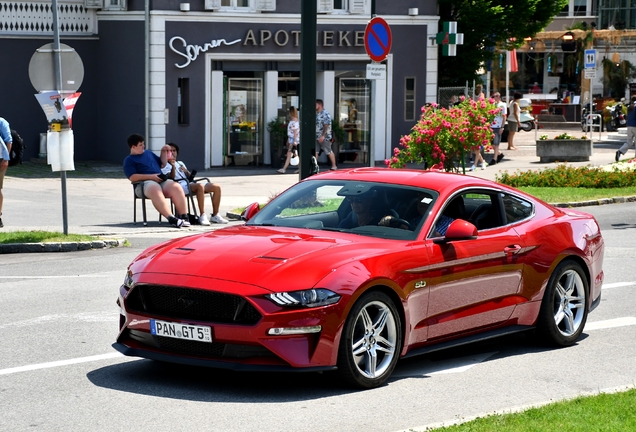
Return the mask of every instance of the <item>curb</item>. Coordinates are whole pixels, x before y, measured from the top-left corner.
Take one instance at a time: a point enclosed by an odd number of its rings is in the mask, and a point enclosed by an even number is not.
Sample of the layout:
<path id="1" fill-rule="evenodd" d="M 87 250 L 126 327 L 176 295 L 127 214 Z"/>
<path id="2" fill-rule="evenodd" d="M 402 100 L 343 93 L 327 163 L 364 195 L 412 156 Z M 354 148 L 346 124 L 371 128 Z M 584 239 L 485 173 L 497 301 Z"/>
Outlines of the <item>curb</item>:
<path id="1" fill-rule="evenodd" d="M 624 197 L 620 197 L 606 198 L 595 200 L 583 201 L 579 202 L 563 203 L 559 203 L 551 204 L 555 207 L 564 208 L 578 207 L 595 206 L 601 205 L 622 203 L 629 202 L 636 202 L 636 196 L 628 196 Z"/>
<path id="2" fill-rule="evenodd" d="M 70 252 L 91 250 L 118 247 L 123 247 L 127 239 L 115 239 L 113 240 L 100 240 L 80 242 L 54 242 L 32 243 L 20 243 L 0 244 L 0 254 L 42 252 Z"/>

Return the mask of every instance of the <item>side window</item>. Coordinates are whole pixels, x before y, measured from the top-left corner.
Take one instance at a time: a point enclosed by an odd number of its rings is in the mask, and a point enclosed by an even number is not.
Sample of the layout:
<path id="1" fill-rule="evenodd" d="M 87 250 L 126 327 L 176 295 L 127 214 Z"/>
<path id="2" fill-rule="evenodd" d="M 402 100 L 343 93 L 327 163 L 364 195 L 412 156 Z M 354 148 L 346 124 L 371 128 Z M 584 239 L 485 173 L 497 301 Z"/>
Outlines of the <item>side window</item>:
<path id="1" fill-rule="evenodd" d="M 505 216 L 506 214 L 507 223 L 513 223 L 529 218 L 533 213 L 533 208 L 531 203 L 515 196 L 503 194 L 503 201 Z"/>
<path id="2" fill-rule="evenodd" d="M 497 210 L 499 207 L 497 203 L 498 199 L 497 194 L 493 193 L 479 192 L 473 192 L 465 194 L 464 201 L 466 209 L 467 220 L 476 226 L 478 230 L 481 230 L 493 228 L 503 225 L 501 219 Z"/>

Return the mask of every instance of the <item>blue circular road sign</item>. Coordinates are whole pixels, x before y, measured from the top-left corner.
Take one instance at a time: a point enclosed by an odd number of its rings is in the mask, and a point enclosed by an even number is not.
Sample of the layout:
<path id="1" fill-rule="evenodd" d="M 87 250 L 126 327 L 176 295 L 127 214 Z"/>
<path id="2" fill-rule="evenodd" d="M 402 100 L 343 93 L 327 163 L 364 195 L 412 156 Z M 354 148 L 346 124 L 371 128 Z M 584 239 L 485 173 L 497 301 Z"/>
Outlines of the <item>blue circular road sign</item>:
<path id="1" fill-rule="evenodd" d="M 371 59 L 376 62 L 380 62 L 384 60 L 390 52 L 392 41 L 392 36 L 390 28 L 387 22 L 383 18 L 377 17 L 373 17 L 366 26 L 364 37 L 365 50 Z"/>

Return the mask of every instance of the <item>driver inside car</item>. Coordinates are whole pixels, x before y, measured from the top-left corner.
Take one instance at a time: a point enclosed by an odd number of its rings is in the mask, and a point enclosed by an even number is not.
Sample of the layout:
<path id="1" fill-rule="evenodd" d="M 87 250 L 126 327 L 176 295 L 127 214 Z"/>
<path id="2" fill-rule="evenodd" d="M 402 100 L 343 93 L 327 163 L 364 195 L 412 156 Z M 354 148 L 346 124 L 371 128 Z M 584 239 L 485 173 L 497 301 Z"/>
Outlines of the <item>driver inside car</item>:
<path id="1" fill-rule="evenodd" d="M 346 218 L 341 221 L 338 226 L 340 228 L 353 228 L 366 225 L 378 225 L 382 218 L 387 212 L 383 209 L 378 207 L 377 202 L 377 191 L 372 190 L 356 196 L 348 196 L 345 198 L 351 207 L 351 211 Z"/>

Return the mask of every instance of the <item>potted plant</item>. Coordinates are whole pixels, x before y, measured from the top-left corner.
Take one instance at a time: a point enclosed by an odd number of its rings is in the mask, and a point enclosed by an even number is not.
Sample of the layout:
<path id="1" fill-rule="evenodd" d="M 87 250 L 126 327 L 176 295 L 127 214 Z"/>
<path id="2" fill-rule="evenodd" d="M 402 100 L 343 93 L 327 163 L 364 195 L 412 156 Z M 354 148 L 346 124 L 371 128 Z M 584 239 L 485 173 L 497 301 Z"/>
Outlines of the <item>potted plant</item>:
<path id="1" fill-rule="evenodd" d="M 270 120 L 267 125 L 267 129 L 270 134 L 270 140 L 271 162 L 273 168 L 279 168 L 282 166 L 281 161 L 287 138 L 287 124 L 282 121 L 280 117 L 276 116 Z"/>
<path id="2" fill-rule="evenodd" d="M 564 133 L 554 137 L 554 139 L 548 139 L 548 135 L 541 135 L 536 143 L 536 155 L 540 157 L 540 162 L 572 162 L 589 161 L 590 157 L 593 153 L 593 145 L 592 140 L 585 135 L 577 138 L 567 133 Z"/>

